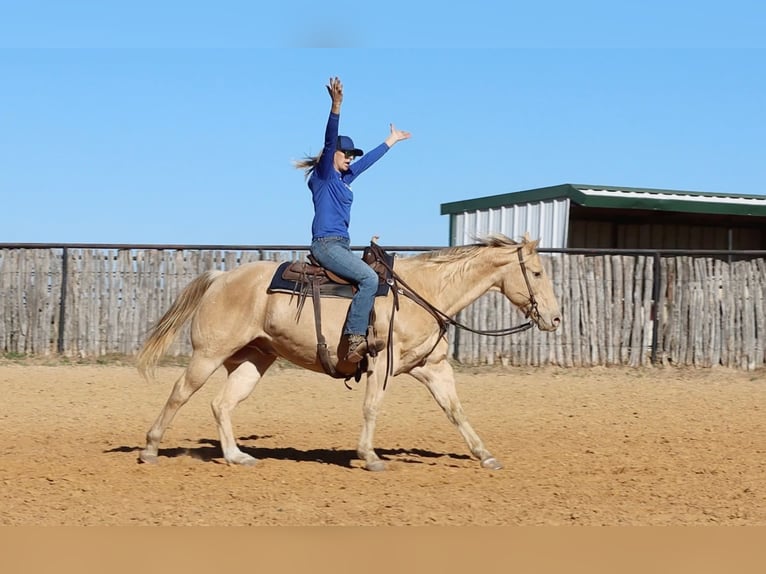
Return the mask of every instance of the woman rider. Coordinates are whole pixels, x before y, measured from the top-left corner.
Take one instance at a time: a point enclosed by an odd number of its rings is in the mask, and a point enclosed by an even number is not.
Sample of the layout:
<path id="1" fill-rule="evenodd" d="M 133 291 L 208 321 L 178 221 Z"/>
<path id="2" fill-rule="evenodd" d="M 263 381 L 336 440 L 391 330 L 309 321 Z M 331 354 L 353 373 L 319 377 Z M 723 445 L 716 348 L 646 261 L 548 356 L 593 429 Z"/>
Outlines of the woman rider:
<path id="1" fill-rule="evenodd" d="M 398 130 L 391 123 L 390 133 L 383 142 L 365 155 L 363 151 L 355 147 L 351 137 L 338 135 L 341 104 L 343 100 L 343 86 L 338 77 L 333 77 L 326 86 L 332 101 L 331 109 L 325 130 L 324 147 L 318 156 L 305 158 L 294 165 L 305 171 L 314 206 L 311 253 L 320 264 L 334 273 L 354 283 L 358 289 L 352 299 L 343 331 L 348 347 L 345 360 L 354 363 L 361 361 L 368 349 L 366 334 L 378 284 L 378 277 L 374 270 L 350 249 L 349 223 L 353 194 L 350 185 L 357 177 L 385 154 L 395 143 L 412 137 L 409 132 Z"/>

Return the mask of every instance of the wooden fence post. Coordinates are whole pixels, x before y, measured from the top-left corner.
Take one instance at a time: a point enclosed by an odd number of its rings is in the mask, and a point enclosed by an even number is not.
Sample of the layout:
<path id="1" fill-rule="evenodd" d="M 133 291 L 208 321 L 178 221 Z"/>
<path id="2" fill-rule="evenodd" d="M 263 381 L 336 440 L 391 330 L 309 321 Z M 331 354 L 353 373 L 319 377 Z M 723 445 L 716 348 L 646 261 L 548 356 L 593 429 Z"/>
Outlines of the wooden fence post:
<path id="1" fill-rule="evenodd" d="M 653 257 L 654 271 L 652 290 L 652 335 L 651 358 L 651 365 L 657 365 L 657 353 L 659 326 L 661 308 L 659 304 L 660 294 L 661 272 L 661 266 L 660 253 L 656 252 Z"/>
<path id="2" fill-rule="evenodd" d="M 63 354 L 64 350 L 65 323 L 66 311 L 67 284 L 68 280 L 68 248 L 63 246 L 62 253 L 62 272 L 60 296 L 59 319 L 58 331 L 57 350 L 58 354 Z"/>

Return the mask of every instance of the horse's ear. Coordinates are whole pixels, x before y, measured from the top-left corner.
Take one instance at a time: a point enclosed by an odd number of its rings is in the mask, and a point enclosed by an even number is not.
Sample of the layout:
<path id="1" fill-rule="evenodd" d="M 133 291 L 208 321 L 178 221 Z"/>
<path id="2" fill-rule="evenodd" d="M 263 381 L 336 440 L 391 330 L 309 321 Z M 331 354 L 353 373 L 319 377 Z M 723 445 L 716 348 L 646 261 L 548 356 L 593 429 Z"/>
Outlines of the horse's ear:
<path id="1" fill-rule="evenodd" d="M 531 239 L 528 231 L 524 233 L 522 240 L 523 243 L 527 243 L 532 240 Z"/>
<path id="2" fill-rule="evenodd" d="M 540 241 L 540 239 L 535 239 L 537 240 L 530 241 L 527 234 L 525 237 L 526 241 L 525 242 L 525 246 L 527 250 L 531 253 L 537 251 Z"/>

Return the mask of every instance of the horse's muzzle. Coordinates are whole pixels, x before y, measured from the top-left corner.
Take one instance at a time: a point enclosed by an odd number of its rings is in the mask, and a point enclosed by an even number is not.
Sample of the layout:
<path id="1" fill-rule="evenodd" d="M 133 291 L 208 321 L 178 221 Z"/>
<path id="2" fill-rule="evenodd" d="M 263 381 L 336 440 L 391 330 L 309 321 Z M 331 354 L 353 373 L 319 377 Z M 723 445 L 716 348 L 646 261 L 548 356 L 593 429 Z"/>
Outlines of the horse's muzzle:
<path id="1" fill-rule="evenodd" d="M 532 302 L 525 311 L 527 318 L 530 318 L 541 331 L 551 332 L 557 330 L 561 322 L 560 314 L 557 312 L 553 314 L 547 314 L 541 313 L 536 302 Z"/>

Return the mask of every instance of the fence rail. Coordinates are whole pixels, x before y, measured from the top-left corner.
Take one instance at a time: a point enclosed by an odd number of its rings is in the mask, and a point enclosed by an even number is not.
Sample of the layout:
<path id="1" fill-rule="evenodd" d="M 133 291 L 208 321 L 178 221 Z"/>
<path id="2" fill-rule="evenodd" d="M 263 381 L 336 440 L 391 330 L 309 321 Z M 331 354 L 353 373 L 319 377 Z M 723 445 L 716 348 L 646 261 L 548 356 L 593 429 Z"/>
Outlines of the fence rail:
<path id="1" fill-rule="evenodd" d="M 612 365 L 639 366 L 657 363 L 703 367 L 720 365 L 753 371 L 766 363 L 766 252 L 673 251 L 543 250 L 546 264 L 562 309 L 562 326 L 556 333 L 542 333 L 535 329 L 507 337 L 490 337 L 454 330 L 450 333 L 452 357 L 465 364 L 487 364 L 583 366 Z M 308 248 L 299 246 L 173 246 L 0 244 L 0 353 L 77 356 L 132 355 L 139 349 L 149 330 L 189 281 L 208 269 L 227 270 L 251 261 L 303 259 Z M 481 329 L 504 329 L 520 321 L 520 316 L 504 297 L 490 292 L 458 315 L 459 321 Z M 189 355 L 188 331 L 169 349 L 172 355 Z M 401 257 L 433 247 L 388 247 Z"/>

